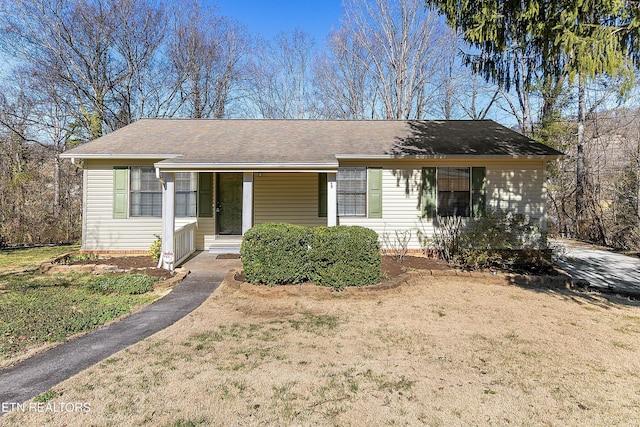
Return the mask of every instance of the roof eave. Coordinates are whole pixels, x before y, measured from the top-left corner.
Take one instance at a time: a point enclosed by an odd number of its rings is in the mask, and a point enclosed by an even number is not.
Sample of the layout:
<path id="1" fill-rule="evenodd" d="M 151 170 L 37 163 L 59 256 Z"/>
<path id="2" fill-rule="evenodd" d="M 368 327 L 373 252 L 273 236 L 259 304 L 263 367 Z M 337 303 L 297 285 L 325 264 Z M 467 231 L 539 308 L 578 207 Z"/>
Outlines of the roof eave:
<path id="1" fill-rule="evenodd" d="M 489 155 L 467 154 L 444 154 L 422 155 L 378 155 L 344 154 L 337 154 L 336 157 L 339 160 L 441 160 L 466 160 L 470 159 L 479 160 L 498 160 L 502 159 L 533 160 L 556 160 L 565 156 L 564 154 L 526 155 Z"/>
<path id="2" fill-rule="evenodd" d="M 59 156 L 62 158 L 77 159 L 134 159 L 147 159 L 151 160 L 160 159 L 172 159 L 181 156 L 181 154 L 164 154 L 160 153 L 152 154 L 107 154 L 103 153 L 99 154 L 78 154 L 70 152 L 68 153 L 63 153 Z"/>

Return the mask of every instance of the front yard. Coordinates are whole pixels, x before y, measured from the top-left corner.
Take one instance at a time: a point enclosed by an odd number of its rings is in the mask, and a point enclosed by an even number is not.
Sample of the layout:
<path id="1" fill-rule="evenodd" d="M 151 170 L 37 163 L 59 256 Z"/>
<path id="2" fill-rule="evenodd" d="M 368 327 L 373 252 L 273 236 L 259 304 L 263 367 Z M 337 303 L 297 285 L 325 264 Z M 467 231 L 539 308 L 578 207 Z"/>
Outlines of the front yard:
<path id="1" fill-rule="evenodd" d="M 33 353 L 55 343 L 63 341 L 70 336 L 88 331 L 130 312 L 136 307 L 147 304 L 157 299 L 158 295 L 153 293 L 133 294 L 138 289 L 132 289 L 131 285 L 147 286 L 158 279 L 140 275 L 129 275 L 126 281 L 130 286 L 126 289 L 109 289 L 115 282 L 112 276 L 68 272 L 63 274 L 47 275 L 38 273 L 38 268 L 43 261 L 65 253 L 75 251 L 78 247 L 64 246 L 0 251 L 0 367 L 13 363 Z"/>
<path id="2" fill-rule="evenodd" d="M 156 426 L 221 425 L 636 425 L 640 423 L 640 308 L 636 302 L 567 290 L 513 286 L 501 275 L 483 277 L 433 276 L 422 272 L 398 288 L 366 292 L 322 293 L 304 285 L 252 290 L 225 284 L 202 306 L 172 326 L 65 381 L 49 393 L 52 402 L 82 402 L 90 404 L 90 411 L 61 413 L 13 412 L 0 418 L 2 425 L 151 425 Z"/>

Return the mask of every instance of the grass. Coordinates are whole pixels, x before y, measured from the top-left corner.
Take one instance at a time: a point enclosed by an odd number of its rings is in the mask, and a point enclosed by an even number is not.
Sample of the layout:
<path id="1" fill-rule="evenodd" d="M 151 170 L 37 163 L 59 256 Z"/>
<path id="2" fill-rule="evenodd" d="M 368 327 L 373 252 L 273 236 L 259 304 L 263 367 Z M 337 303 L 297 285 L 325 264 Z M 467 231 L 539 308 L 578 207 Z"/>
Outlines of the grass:
<path id="1" fill-rule="evenodd" d="M 31 269 L 37 269 L 41 263 L 49 259 L 54 258 L 65 253 L 73 252 L 79 249 L 79 245 L 62 245 L 60 246 L 45 246 L 32 248 L 8 249 L 0 249 L 0 274 Z"/>
<path id="2" fill-rule="evenodd" d="M 143 289 L 148 291 L 154 278 L 132 276 L 135 280 L 124 279 L 135 286 L 115 286 L 116 292 L 108 292 L 115 280 L 111 277 L 98 277 L 88 274 L 42 275 L 37 272 L 37 266 L 47 259 L 69 251 L 72 247 L 46 247 L 0 251 L 0 365 L 9 363 L 23 355 L 29 350 L 53 343 L 64 341 L 67 337 L 94 329 L 129 312 L 135 307 L 153 302 L 158 296 L 152 294 L 130 295 Z M 102 281 L 108 284 L 101 287 Z"/>
<path id="3" fill-rule="evenodd" d="M 55 390 L 64 390 L 64 396 L 53 396 L 50 401 L 78 401 L 91 403 L 91 413 L 10 413 L 0 419 L 10 425 L 227 425 L 417 425 L 539 425 L 640 425 L 639 364 L 640 306 L 632 301 L 564 291 L 506 286 L 508 279 L 497 276 L 484 279 L 426 277 L 413 279 L 401 288 L 364 294 L 341 293 L 340 300 L 324 294 L 284 294 L 275 289 L 263 295 L 222 287 L 195 311 L 172 326 L 57 385 Z"/>
<path id="4" fill-rule="evenodd" d="M 60 393 L 52 389 L 50 389 L 40 395 L 36 396 L 33 400 L 36 402 L 41 403 L 45 403 L 60 395 Z"/>

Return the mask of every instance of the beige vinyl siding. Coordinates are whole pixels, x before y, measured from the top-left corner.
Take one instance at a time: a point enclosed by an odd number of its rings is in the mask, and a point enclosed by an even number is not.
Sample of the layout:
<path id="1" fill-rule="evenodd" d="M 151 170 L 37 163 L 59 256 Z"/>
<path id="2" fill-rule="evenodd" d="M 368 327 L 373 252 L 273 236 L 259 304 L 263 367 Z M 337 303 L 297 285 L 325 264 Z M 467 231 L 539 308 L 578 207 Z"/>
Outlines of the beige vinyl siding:
<path id="1" fill-rule="evenodd" d="M 530 164 L 525 164 L 521 166 L 514 164 L 509 169 L 507 165 L 497 165 L 491 168 L 487 168 L 486 178 L 487 182 L 487 208 L 498 208 L 523 214 L 538 218 L 542 218 L 545 213 L 545 197 L 543 189 L 545 184 L 545 172 L 540 165 Z"/>
<path id="2" fill-rule="evenodd" d="M 470 161 L 453 162 L 444 160 L 430 161 L 404 160 L 369 162 L 341 162 L 341 166 L 382 167 L 382 218 L 352 217 L 340 217 L 337 222 L 342 225 L 359 225 L 374 229 L 381 237 L 386 233 L 394 241 L 396 230 L 411 232 L 410 249 L 420 249 L 419 236 L 432 236 L 434 227 L 432 219 L 421 219 L 420 193 L 421 189 L 421 172 L 423 167 L 458 166 L 462 167 L 481 166 L 486 167 L 486 198 L 487 208 L 500 208 L 525 214 L 540 219 L 544 226 L 545 204 L 545 162 L 537 160 L 515 160 L 502 161 L 474 159 Z M 146 250 L 162 231 L 162 219 L 145 217 L 118 219 L 113 219 L 113 166 L 153 165 L 153 162 L 86 160 L 84 173 L 85 195 L 83 226 L 83 250 Z M 254 224 L 275 221 L 310 226 L 326 225 L 327 218 L 318 217 L 318 173 L 279 173 L 263 172 L 254 174 Z M 205 251 L 215 238 L 215 211 L 213 218 L 199 218 L 196 230 L 196 248 Z M 191 222 L 196 222 L 196 218 L 176 218 L 176 228 Z"/>
<path id="3" fill-rule="evenodd" d="M 212 244 L 216 237 L 215 234 L 215 218 L 197 218 L 196 239 L 196 250 L 208 250 Z"/>
<path id="4" fill-rule="evenodd" d="M 83 244 L 82 248 L 86 250 L 148 250 L 158 234 L 162 235 L 162 218 L 146 217 L 113 218 L 113 166 L 152 166 L 153 163 L 122 161 L 109 161 L 87 160 L 85 164 L 85 173 L 86 178 L 84 214 L 83 222 L 84 226 Z M 175 220 L 176 229 L 189 223 L 195 222 L 197 218 L 183 217 Z"/>
<path id="5" fill-rule="evenodd" d="M 83 249 L 88 250 L 143 250 L 148 249 L 155 239 L 155 235 L 160 235 L 162 231 L 162 218 L 144 217 L 113 219 L 113 166 L 131 166 L 136 165 L 149 166 L 153 163 L 136 163 L 89 160 L 84 163 L 87 178 L 85 216 L 85 233 Z"/>
<path id="6" fill-rule="evenodd" d="M 382 175 L 382 218 L 352 217 L 340 217 L 338 221 L 340 225 L 358 225 L 372 229 L 380 235 L 382 244 L 384 232 L 390 237 L 395 238 L 395 230 L 410 231 L 412 236 L 410 243 L 410 249 L 419 249 L 418 230 L 432 235 L 432 224 L 427 219 L 423 223 L 420 219 L 421 210 L 419 203 L 421 169 L 410 166 L 391 169 L 383 166 Z"/>
<path id="7" fill-rule="evenodd" d="M 259 224 L 267 222 L 284 222 L 307 226 L 321 226 L 327 224 L 327 218 L 318 217 L 318 173 L 264 173 L 260 176 L 257 172 L 254 176 L 254 224 Z"/>
<path id="8" fill-rule="evenodd" d="M 544 225 L 545 205 L 544 182 L 545 181 L 544 162 L 527 160 L 454 162 L 440 161 L 399 161 L 395 163 L 384 161 L 365 165 L 370 167 L 382 167 L 382 218 L 350 217 L 339 217 L 339 225 L 358 225 L 374 229 L 381 237 L 382 244 L 385 232 L 391 241 L 395 241 L 395 230 L 411 232 L 410 249 L 420 249 L 419 236 L 432 236 L 434 228 L 433 219 L 421 218 L 420 194 L 421 188 L 421 171 L 423 167 L 441 167 L 448 166 L 461 167 L 482 166 L 486 167 L 486 191 L 487 209 L 499 208 L 525 214 L 542 220 Z M 350 166 L 366 166 L 361 162 L 340 162 Z"/>

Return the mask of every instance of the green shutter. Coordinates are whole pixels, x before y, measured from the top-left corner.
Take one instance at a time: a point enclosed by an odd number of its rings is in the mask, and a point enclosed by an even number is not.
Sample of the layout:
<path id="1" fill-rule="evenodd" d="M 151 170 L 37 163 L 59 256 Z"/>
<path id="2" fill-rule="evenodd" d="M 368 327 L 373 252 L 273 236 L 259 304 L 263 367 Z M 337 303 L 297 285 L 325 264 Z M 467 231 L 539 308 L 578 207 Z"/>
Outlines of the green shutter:
<path id="1" fill-rule="evenodd" d="M 436 167 L 426 167 L 422 169 L 422 217 L 435 218 L 436 214 L 437 191 L 436 184 Z"/>
<path id="2" fill-rule="evenodd" d="M 318 176 L 318 217 L 327 218 L 327 173 L 319 173 Z"/>
<path id="3" fill-rule="evenodd" d="M 369 168 L 367 177 L 368 183 L 368 218 L 382 218 L 382 168 Z"/>
<path id="4" fill-rule="evenodd" d="M 128 195 L 129 173 L 129 169 L 126 167 L 115 167 L 113 170 L 113 218 L 128 218 Z"/>
<path id="5" fill-rule="evenodd" d="M 208 172 L 198 173 L 198 196 L 197 217 L 208 218 L 213 217 L 213 174 Z"/>
<path id="6" fill-rule="evenodd" d="M 477 217 L 484 216 L 486 212 L 486 167 L 472 167 L 471 173 L 472 191 L 472 216 Z"/>

